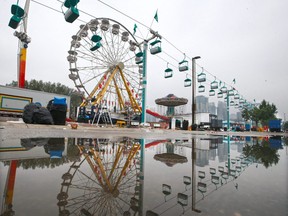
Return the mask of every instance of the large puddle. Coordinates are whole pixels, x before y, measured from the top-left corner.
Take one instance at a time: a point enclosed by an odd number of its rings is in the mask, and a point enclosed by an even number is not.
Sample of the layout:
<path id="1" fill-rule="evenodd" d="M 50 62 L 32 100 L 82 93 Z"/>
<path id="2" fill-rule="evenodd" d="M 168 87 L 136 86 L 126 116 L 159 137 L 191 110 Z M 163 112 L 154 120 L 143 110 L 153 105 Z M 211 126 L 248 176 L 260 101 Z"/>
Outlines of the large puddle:
<path id="1" fill-rule="evenodd" d="M 125 137 L 116 140 L 96 138 L 29 138 L 16 141 L 7 147 L 1 146 L 0 159 L 0 166 L 1 216 L 11 215 L 32 216 L 36 215 L 47 216 L 57 215 L 61 216 L 78 215 L 84 216 L 97 215 L 121 215 L 125 216 L 134 215 L 156 216 L 161 215 L 201 215 L 266 216 L 282 216 L 287 215 L 287 157 L 287 141 L 282 137 L 259 138 L 249 137 L 225 137 L 217 136 L 210 138 L 196 137 L 192 139 L 182 140 L 154 140 L 132 139 Z"/>

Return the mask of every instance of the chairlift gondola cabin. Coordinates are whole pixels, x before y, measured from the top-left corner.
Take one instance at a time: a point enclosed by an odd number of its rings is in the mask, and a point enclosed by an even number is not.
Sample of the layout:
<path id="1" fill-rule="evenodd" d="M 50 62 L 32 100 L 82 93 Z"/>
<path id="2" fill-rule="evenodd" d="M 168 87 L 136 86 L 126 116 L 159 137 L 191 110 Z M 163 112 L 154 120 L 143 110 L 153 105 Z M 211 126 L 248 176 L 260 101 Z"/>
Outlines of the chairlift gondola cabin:
<path id="1" fill-rule="evenodd" d="M 232 89 L 228 91 L 228 96 L 234 96 L 234 90 Z"/>
<path id="2" fill-rule="evenodd" d="M 236 100 L 240 98 L 239 94 L 238 93 L 234 95 L 234 99 Z"/>
<path id="3" fill-rule="evenodd" d="M 222 90 L 220 90 L 217 95 L 217 98 L 223 98 L 223 93 L 220 91 Z"/>
<path id="4" fill-rule="evenodd" d="M 170 195 L 172 190 L 172 187 L 170 185 L 166 184 L 162 184 L 162 193 L 165 195 Z"/>
<path id="5" fill-rule="evenodd" d="M 202 72 L 198 75 L 197 79 L 199 83 L 200 82 L 205 82 L 206 80 L 206 74 Z"/>
<path id="6" fill-rule="evenodd" d="M 20 6 L 16 5 L 12 5 L 11 8 L 11 12 L 13 15 L 10 20 L 8 26 L 14 29 L 16 29 L 18 26 L 23 17 L 25 12 L 24 11 Z"/>
<path id="7" fill-rule="evenodd" d="M 79 2 L 79 0 L 69 1 L 71 0 L 67 0 L 64 2 L 64 6 L 69 9 L 64 13 L 64 17 L 67 22 L 72 23 L 79 17 L 79 11 L 76 7 Z"/>
<path id="8" fill-rule="evenodd" d="M 227 93 L 227 88 L 228 87 L 224 86 L 222 87 L 221 87 L 220 91 L 223 93 Z"/>
<path id="9" fill-rule="evenodd" d="M 231 102 L 230 100 L 230 106 L 234 106 L 235 104 L 236 103 L 232 100 Z"/>
<path id="10" fill-rule="evenodd" d="M 207 192 L 207 184 L 202 182 L 198 182 L 197 189 L 198 187 L 198 192 L 199 190 L 202 194 Z"/>
<path id="11" fill-rule="evenodd" d="M 218 89 L 218 83 L 215 79 L 214 81 L 212 81 L 210 85 L 211 89 Z"/>
<path id="12" fill-rule="evenodd" d="M 173 76 L 173 70 L 171 68 L 167 68 L 165 71 L 165 78 L 169 78 Z"/>
<path id="13" fill-rule="evenodd" d="M 211 89 L 209 92 L 209 96 L 215 96 L 215 90 Z"/>
<path id="14" fill-rule="evenodd" d="M 187 78 L 184 80 L 184 87 L 188 87 L 191 86 L 191 82 L 192 83 L 191 79 Z"/>
<path id="15" fill-rule="evenodd" d="M 25 11 L 19 6 L 17 5 L 19 4 L 13 4 L 11 7 L 11 12 L 12 14 L 17 16 L 18 17 L 23 17 L 25 13 Z"/>
<path id="16" fill-rule="evenodd" d="M 189 69 L 188 65 L 188 61 L 186 60 L 182 60 L 184 61 L 179 62 L 179 70 L 180 72 L 187 71 Z"/>
<path id="17" fill-rule="evenodd" d="M 205 92 L 205 86 L 201 85 L 198 87 L 198 92 L 201 93 Z"/>
<path id="18" fill-rule="evenodd" d="M 150 53 L 153 55 L 161 52 L 162 51 L 161 46 L 161 40 L 156 40 L 150 43 Z"/>
<path id="19" fill-rule="evenodd" d="M 179 203 L 183 208 L 183 206 L 187 206 L 188 204 L 188 195 L 187 195 L 183 193 L 178 193 L 177 196 L 177 203 Z"/>

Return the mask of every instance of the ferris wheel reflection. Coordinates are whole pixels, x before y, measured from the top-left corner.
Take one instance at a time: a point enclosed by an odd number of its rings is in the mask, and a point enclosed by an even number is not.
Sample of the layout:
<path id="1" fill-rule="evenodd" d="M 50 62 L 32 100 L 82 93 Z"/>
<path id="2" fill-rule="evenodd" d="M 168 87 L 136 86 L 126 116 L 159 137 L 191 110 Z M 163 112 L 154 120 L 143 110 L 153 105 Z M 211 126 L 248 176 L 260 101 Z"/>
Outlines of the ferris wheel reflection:
<path id="1" fill-rule="evenodd" d="M 139 140 L 125 139 L 120 140 L 98 139 L 77 139 L 76 143 L 80 153 L 81 157 L 71 165 L 68 171 L 62 175 L 62 180 L 60 192 L 57 196 L 60 216 L 77 215 L 118 215 L 116 214 L 127 215 L 134 214 L 139 211 L 140 179 L 140 160 L 139 151 L 141 147 Z"/>

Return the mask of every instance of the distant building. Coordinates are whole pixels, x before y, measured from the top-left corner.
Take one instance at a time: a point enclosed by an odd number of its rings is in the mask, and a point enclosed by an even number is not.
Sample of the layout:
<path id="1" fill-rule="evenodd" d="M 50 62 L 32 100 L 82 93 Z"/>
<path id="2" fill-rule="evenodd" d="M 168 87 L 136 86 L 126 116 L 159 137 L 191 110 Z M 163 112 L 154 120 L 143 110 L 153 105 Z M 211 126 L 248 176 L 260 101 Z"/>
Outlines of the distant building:
<path id="1" fill-rule="evenodd" d="M 237 112 L 236 115 L 237 117 L 236 118 L 238 122 L 239 122 L 243 121 L 242 114 L 241 112 Z"/>
<path id="2" fill-rule="evenodd" d="M 208 97 L 203 96 L 199 95 L 201 96 L 196 96 L 196 113 L 207 113 L 209 112 L 209 108 Z"/>
<path id="3" fill-rule="evenodd" d="M 211 114 L 217 115 L 215 114 L 217 114 L 217 110 L 216 106 L 214 102 L 209 102 L 208 108 L 208 112 Z"/>
<path id="4" fill-rule="evenodd" d="M 218 101 L 217 112 L 218 119 L 227 120 L 227 114 L 226 103 L 222 101 Z"/>

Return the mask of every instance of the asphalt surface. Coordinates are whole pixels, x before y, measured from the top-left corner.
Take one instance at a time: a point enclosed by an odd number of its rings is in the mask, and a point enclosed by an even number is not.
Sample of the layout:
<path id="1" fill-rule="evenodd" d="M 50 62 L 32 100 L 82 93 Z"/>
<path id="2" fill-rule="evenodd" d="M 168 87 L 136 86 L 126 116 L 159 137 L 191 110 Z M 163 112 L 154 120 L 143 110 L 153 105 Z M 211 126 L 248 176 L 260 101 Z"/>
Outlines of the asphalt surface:
<path id="1" fill-rule="evenodd" d="M 47 137 L 64 137 L 87 138 L 109 138 L 109 139 L 122 137 L 151 139 L 158 139 L 162 138 L 169 139 L 187 139 L 191 138 L 195 136 L 199 137 L 208 137 L 220 135 L 241 136 L 255 136 L 259 137 L 276 136 L 274 135 L 283 136 L 288 136 L 288 133 L 262 132 L 225 132 L 203 131 L 195 131 L 173 130 L 160 129 L 142 128 L 121 128 L 109 126 L 98 126 L 86 124 L 78 124 L 77 129 L 72 129 L 70 124 L 62 125 L 50 125 L 30 124 L 26 124 L 20 121 L 10 121 L 6 122 L 0 122 L 0 134 L 1 140 L 14 139 L 24 138 Z"/>

